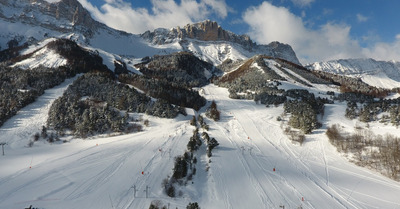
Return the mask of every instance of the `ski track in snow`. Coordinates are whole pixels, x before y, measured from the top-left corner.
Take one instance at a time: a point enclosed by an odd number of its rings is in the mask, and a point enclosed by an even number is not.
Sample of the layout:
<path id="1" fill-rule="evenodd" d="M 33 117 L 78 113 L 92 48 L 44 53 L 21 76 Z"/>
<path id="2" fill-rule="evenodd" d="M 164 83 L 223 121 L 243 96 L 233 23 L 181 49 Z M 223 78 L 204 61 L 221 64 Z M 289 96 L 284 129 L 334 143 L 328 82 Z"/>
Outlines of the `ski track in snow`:
<path id="1" fill-rule="evenodd" d="M 170 208 L 185 208 L 188 202 L 198 201 L 202 208 L 227 208 L 231 209 L 248 208 L 299 208 L 400 208 L 400 184 L 367 169 L 358 167 L 346 161 L 329 143 L 323 132 L 310 135 L 302 146 L 291 143 L 283 133 L 279 122 L 275 119 L 282 111 L 281 107 L 266 108 L 251 101 L 229 99 L 227 90 L 210 85 L 203 88 L 204 96 L 209 100 L 215 100 L 221 113 L 221 120 L 217 122 L 204 118 L 210 126 L 209 135 L 216 138 L 220 144 L 213 152 L 210 163 L 205 155 L 205 146 L 197 151 L 198 161 L 196 165 L 197 171 L 192 184 L 177 188 L 183 191 L 183 197 L 169 198 L 164 194 L 161 184 L 162 180 L 171 175 L 175 156 L 183 154 L 194 127 L 188 124 L 191 115 L 174 119 L 161 119 L 148 116 L 152 125 L 142 132 L 119 136 L 89 139 L 85 140 L 75 139 L 65 144 L 54 144 L 40 143 L 31 148 L 26 147 L 27 139 L 31 131 L 36 132 L 45 121 L 47 112 L 51 102 L 61 94 L 72 80 L 69 80 L 61 85 L 48 91 L 35 102 L 21 111 L 0 129 L 1 137 L 6 137 L 10 146 L 6 146 L 6 155 L 0 158 L 0 167 L 7 168 L 0 172 L 0 208 L 22 208 L 30 205 L 41 208 L 116 208 L 120 209 L 148 208 L 152 200 L 161 200 L 165 204 L 170 203 Z M 147 199 L 144 191 L 146 187 L 150 187 Z M 210 166 L 209 171 L 205 170 L 206 165 Z M 137 189 L 135 197 L 133 185 Z"/>

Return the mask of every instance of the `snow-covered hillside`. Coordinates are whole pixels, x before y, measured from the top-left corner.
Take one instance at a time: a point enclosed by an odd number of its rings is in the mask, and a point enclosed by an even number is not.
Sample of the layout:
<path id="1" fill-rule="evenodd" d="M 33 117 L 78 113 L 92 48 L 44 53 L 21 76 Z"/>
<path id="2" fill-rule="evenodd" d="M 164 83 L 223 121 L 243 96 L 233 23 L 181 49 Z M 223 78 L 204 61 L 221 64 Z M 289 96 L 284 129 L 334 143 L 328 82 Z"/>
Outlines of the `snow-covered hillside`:
<path id="1" fill-rule="evenodd" d="M 172 174 L 174 157 L 183 153 L 194 128 L 188 121 L 195 112 L 188 110 L 189 116 L 172 119 L 162 119 L 146 116 L 151 124 L 142 132 L 119 136 L 104 136 L 86 140 L 74 139 L 66 143 L 56 143 L 38 142 L 32 147 L 27 146 L 30 139 L 28 132 L 39 131 L 45 120 L 34 119 L 45 119 L 48 102 L 59 95 L 72 80 L 68 80 L 63 84 L 47 92 L 31 105 L 26 107 L 4 125 L 1 131 L 2 141 L 6 140 L 5 155 L 0 157 L 0 202 L 1 208 L 22 208 L 31 205 L 40 208 L 148 208 L 152 200 L 160 200 L 171 208 L 185 208 L 188 202 L 198 202 L 202 208 L 278 208 L 282 206 L 288 208 L 400 208 L 400 183 L 392 180 L 348 162 L 330 143 L 322 130 L 316 130 L 314 134 L 307 136 L 306 142 L 302 146 L 291 143 L 287 136 L 283 134 L 280 122 L 275 119 L 283 112 L 281 107 L 267 108 L 252 101 L 229 99 L 227 89 L 209 85 L 200 90 L 208 100 L 215 100 L 221 113 L 221 119 L 218 123 L 205 119 L 210 126 L 209 134 L 221 143 L 213 152 L 210 163 L 203 149 L 197 151 L 200 158 L 196 166 L 198 171 L 189 184 L 180 188 L 183 197 L 169 198 L 163 193 L 161 184 L 164 178 Z M 345 103 L 327 105 L 324 120 L 324 127 L 339 122 L 348 129 L 353 129 L 354 121 L 343 119 L 338 113 L 346 107 Z M 389 131 L 393 134 L 400 134 L 398 130 L 380 126 L 374 128 Z M 146 186 L 149 187 L 146 199 Z M 207 164 L 210 168 L 206 172 Z"/>
<path id="2" fill-rule="evenodd" d="M 56 53 L 52 50 L 46 47 L 44 47 L 36 52 L 29 58 L 16 63 L 10 67 L 18 67 L 24 69 L 35 68 L 41 66 L 47 67 L 50 68 L 55 68 L 66 65 L 67 64 L 67 60 L 60 55 Z"/>
<path id="3" fill-rule="evenodd" d="M 400 63 L 395 61 L 377 61 L 373 59 L 343 59 L 341 60 L 337 60 L 325 62 L 319 62 L 308 65 L 307 68 L 314 70 L 323 71 L 336 74 L 340 74 L 357 78 L 359 78 L 366 83 L 372 86 L 389 89 L 396 88 L 400 87 Z"/>

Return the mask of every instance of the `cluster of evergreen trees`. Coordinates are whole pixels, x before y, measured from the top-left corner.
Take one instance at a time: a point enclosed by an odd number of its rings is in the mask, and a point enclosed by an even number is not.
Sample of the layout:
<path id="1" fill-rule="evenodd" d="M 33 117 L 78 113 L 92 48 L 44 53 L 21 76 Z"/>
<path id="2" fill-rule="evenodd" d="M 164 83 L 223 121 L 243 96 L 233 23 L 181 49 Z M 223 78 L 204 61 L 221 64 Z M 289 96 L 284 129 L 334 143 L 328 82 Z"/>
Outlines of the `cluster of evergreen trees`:
<path id="1" fill-rule="evenodd" d="M 219 71 L 210 64 L 199 59 L 191 53 L 184 52 L 161 56 L 157 55 L 151 58 L 147 57 L 142 63 L 135 65 L 139 68 L 142 75 L 122 74 L 118 76 L 119 81 L 125 83 L 129 84 L 143 91 L 149 96 L 167 101 L 169 103 L 183 107 L 189 107 L 198 110 L 206 104 L 206 100 L 196 91 L 192 90 L 193 87 L 199 87 L 209 83 L 209 77 L 206 77 L 205 71 L 209 72 L 213 75 L 218 74 Z"/>
<path id="2" fill-rule="evenodd" d="M 347 102 L 347 106 L 345 114 L 346 118 L 353 119 L 358 118 L 362 122 L 366 122 L 366 123 L 374 121 L 379 121 L 386 124 L 390 122 L 395 126 L 400 126 L 400 99 L 381 99 L 376 101 L 374 100 L 369 100 L 364 103 L 360 103 L 352 101 Z"/>
<path id="3" fill-rule="evenodd" d="M 149 77 L 144 75 L 128 74 L 123 74 L 118 76 L 118 80 L 123 83 L 131 85 L 143 91 L 148 95 L 155 98 L 159 98 L 164 100 L 169 103 L 183 107 L 194 108 L 192 109 L 198 110 L 205 105 L 206 101 L 203 97 L 200 96 L 198 92 L 186 87 L 180 86 L 180 83 L 172 83 L 165 80 L 161 80 Z"/>
<path id="4" fill-rule="evenodd" d="M 267 87 L 263 88 L 260 92 L 255 95 L 254 100 L 257 104 L 259 102 L 268 106 L 271 105 L 275 105 L 283 104 L 286 100 L 287 99 L 285 95 L 282 94 L 285 92 L 283 89 L 278 89 L 278 85 L 280 85 L 281 84 L 277 81 L 276 80 L 276 85 L 273 84 L 271 87 Z"/>
<path id="5" fill-rule="evenodd" d="M 210 157 L 212 156 L 212 150 L 219 145 L 218 141 L 214 138 L 210 138 L 207 132 L 203 132 L 202 135 L 203 139 L 204 139 L 207 146 L 207 156 Z"/>
<path id="6" fill-rule="evenodd" d="M 272 70 L 267 67 L 264 62 L 262 57 L 255 57 L 249 60 L 242 65 L 236 70 L 222 77 L 217 81 L 215 83 L 222 87 L 228 88 L 230 94 L 229 97 L 235 99 L 254 99 L 255 95 L 261 92 L 266 91 L 271 86 L 269 81 L 271 80 L 278 79 L 285 80 L 277 74 Z M 257 64 L 259 68 L 252 66 L 255 64 Z"/>
<path id="7" fill-rule="evenodd" d="M 209 82 L 204 72 L 206 69 L 213 74 L 218 73 L 216 68 L 215 68 L 209 63 L 203 61 L 198 58 L 189 52 L 180 52 L 167 55 L 156 55 L 153 57 L 146 60 L 142 63 L 136 65 L 145 76 L 159 80 L 163 80 L 168 82 L 173 83 L 179 86 L 188 87 L 199 87 L 205 85 Z"/>
<path id="8" fill-rule="evenodd" d="M 97 72 L 87 73 L 79 78 L 64 92 L 63 96 L 57 99 L 52 105 L 49 112 L 48 126 L 60 132 L 71 130 L 76 135 L 82 137 L 98 133 L 105 133 L 110 131 L 117 132 L 132 130 L 131 126 L 128 122 L 129 118 L 127 114 L 121 114 L 122 110 L 126 112 L 135 112 L 144 113 L 160 117 L 172 118 L 177 116 L 177 114 L 183 110 L 173 106 L 167 102 L 161 99 L 154 102 L 148 97 L 138 92 L 133 88 L 115 81 L 112 74 Z"/>
<path id="9" fill-rule="evenodd" d="M 319 97 L 315 98 L 314 94 L 310 93 L 306 90 L 298 89 L 291 89 L 286 91 L 284 95 L 292 98 L 291 100 L 287 100 L 284 104 L 284 109 L 285 113 L 291 113 L 289 121 L 289 125 L 295 128 L 301 129 L 305 134 L 309 134 L 312 130 L 320 127 L 321 125 L 317 119 L 317 114 L 324 114 L 324 104 L 333 102 L 326 99 L 323 99 Z"/>
<path id="10" fill-rule="evenodd" d="M 203 145 L 202 138 L 207 146 L 206 152 L 208 157 L 212 157 L 212 150 L 219 145 L 218 141 L 214 138 L 210 138 L 207 132 L 203 132 L 201 138 L 199 132 L 199 125 L 204 128 L 206 126 L 208 131 L 208 126 L 205 122 L 203 117 L 199 115 L 197 120 L 195 116 L 190 120 L 190 124 L 195 127 L 193 134 L 190 138 L 187 145 L 187 151 L 181 156 L 176 156 L 172 176 L 164 179 L 162 185 L 166 194 L 171 197 L 176 197 L 176 184 L 182 185 L 187 183 L 187 181 L 191 181 L 193 177 L 196 173 L 196 167 L 197 159 L 196 155 L 199 154 L 195 152 Z"/>
<path id="11" fill-rule="evenodd" d="M 172 176 L 167 178 L 163 180 L 162 185 L 166 194 L 170 197 L 176 197 L 177 194 L 176 189 L 176 184 L 182 185 L 187 183 L 187 181 L 190 181 L 196 173 L 196 168 L 195 166 L 197 162 L 197 158 L 194 156 L 193 151 L 187 151 L 181 156 L 179 156 L 175 157 L 173 172 Z"/>
<path id="12" fill-rule="evenodd" d="M 163 204 L 161 200 L 153 200 L 150 205 L 149 208 L 150 209 L 169 209 L 169 206 L 168 206 L 164 204 Z M 189 202 L 187 206 L 186 205 L 186 209 L 200 209 L 200 207 L 197 202 Z M 177 207 L 176 209 L 178 209 Z"/>
<path id="13" fill-rule="evenodd" d="M 229 58 L 228 58 L 224 60 L 221 64 L 217 66 L 217 68 L 224 72 L 229 72 L 243 64 L 246 61 L 244 61 L 240 59 L 235 61 Z"/>
<path id="14" fill-rule="evenodd" d="M 202 142 L 200 138 L 200 134 L 198 132 L 198 128 L 196 128 L 193 132 L 193 136 L 191 137 L 190 138 L 188 143 L 187 146 L 188 151 L 192 153 L 197 150 L 199 149 L 199 148 L 202 144 Z"/>
<path id="15" fill-rule="evenodd" d="M 335 100 L 351 102 L 365 103 L 374 101 L 374 99 L 375 97 L 371 95 L 367 95 L 362 93 L 356 92 L 344 92 L 339 94 L 335 97 L 334 98 Z"/>
<path id="16" fill-rule="evenodd" d="M 217 108 L 217 103 L 216 105 L 215 101 L 212 101 L 211 105 L 207 109 L 205 115 L 206 113 L 206 116 L 214 120 L 215 121 L 219 121 L 220 119 L 220 112 Z"/>
<path id="17" fill-rule="evenodd" d="M 309 134 L 312 130 L 317 128 L 319 127 L 319 123 L 317 119 L 317 115 L 315 110 L 314 110 L 310 104 L 304 101 L 292 100 L 288 100 L 284 105 L 285 113 L 291 113 L 291 115 L 289 121 L 289 125 L 295 128 L 301 129 L 305 134 Z"/>

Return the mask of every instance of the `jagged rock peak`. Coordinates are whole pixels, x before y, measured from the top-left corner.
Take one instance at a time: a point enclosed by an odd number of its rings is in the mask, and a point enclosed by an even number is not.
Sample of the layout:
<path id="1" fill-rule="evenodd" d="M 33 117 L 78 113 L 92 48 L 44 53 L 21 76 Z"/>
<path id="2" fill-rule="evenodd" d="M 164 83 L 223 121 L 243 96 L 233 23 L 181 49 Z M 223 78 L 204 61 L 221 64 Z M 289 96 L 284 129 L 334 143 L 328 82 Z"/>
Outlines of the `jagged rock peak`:
<path id="1" fill-rule="evenodd" d="M 192 38 L 205 41 L 236 41 L 240 40 L 252 44 L 250 38 L 246 35 L 239 36 L 231 32 L 225 30 L 220 26 L 219 26 L 217 22 L 209 20 L 206 20 L 206 21 L 193 24 L 188 24 L 182 29 L 179 27 L 172 29 L 177 31 L 180 38 Z"/>
<path id="2" fill-rule="evenodd" d="M 51 4 L 50 3 L 50 7 L 55 14 L 57 18 L 63 17 L 69 20 L 74 24 L 89 26 L 95 24 L 95 22 L 93 18 L 92 20 L 90 13 L 85 9 L 83 7 L 77 0 L 61 0 L 61 1 Z"/>
<path id="3" fill-rule="evenodd" d="M 172 42 L 178 39 L 186 39 L 186 38 L 199 40 L 202 41 L 226 41 L 238 43 L 244 45 L 248 47 L 255 45 L 251 40 L 249 36 L 245 35 L 237 35 L 229 31 L 225 30 L 214 21 L 208 20 L 192 24 L 188 24 L 182 28 L 178 26 L 169 30 L 163 29 L 157 29 L 152 32 L 148 31 L 140 35 L 145 39 L 148 40 L 154 44 L 164 44 Z"/>
<path id="4" fill-rule="evenodd" d="M 153 31 L 154 32 L 147 31 L 141 35 L 142 38 L 151 43 L 156 45 L 160 45 L 179 42 L 184 50 L 190 51 L 189 47 L 189 43 L 199 41 L 203 41 L 220 42 L 215 44 L 220 44 L 224 42 L 236 44 L 241 47 L 240 51 L 246 51 L 247 54 L 255 55 L 256 54 L 265 54 L 272 57 L 281 58 L 297 64 L 301 65 L 295 53 L 290 45 L 284 44 L 277 42 L 273 42 L 267 45 L 259 45 L 252 41 L 248 35 L 238 35 L 232 32 L 225 30 L 214 21 L 207 20 L 205 21 L 187 25 L 183 27 L 176 27 L 169 30 L 160 28 Z M 222 50 L 217 53 L 223 55 L 229 53 L 229 52 Z M 229 47 L 218 47 L 222 49 L 229 49 Z"/>

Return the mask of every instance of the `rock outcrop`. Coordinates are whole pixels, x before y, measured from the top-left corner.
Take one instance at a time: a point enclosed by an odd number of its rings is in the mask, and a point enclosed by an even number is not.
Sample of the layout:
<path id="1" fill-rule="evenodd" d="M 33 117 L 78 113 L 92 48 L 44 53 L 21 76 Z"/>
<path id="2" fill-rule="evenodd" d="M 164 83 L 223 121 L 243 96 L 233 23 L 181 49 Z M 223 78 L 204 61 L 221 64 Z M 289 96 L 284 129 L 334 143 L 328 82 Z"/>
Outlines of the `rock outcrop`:
<path id="1" fill-rule="evenodd" d="M 223 42 L 227 42 L 240 45 L 251 54 L 265 54 L 269 56 L 284 59 L 297 64 L 301 64 L 291 46 L 289 45 L 278 42 L 273 42 L 267 45 L 259 45 L 252 41 L 248 35 L 239 35 L 223 29 L 217 22 L 206 20 L 207 21 L 187 25 L 182 28 L 180 27 L 173 28 L 169 30 L 165 29 L 157 29 L 152 32 L 151 31 L 147 31 L 140 36 L 152 44 L 159 45 L 167 44 L 179 41 L 183 44 L 187 43 L 187 40 L 209 41 L 216 42 L 216 41 Z"/>
<path id="2" fill-rule="evenodd" d="M 156 29 L 154 32 L 148 31 L 140 35 L 145 39 L 149 41 L 154 44 L 164 44 L 173 42 L 176 38 L 183 39 L 194 39 L 202 41 L 227 41 L 242 44 L 246 46 L 251 47 L 255 45 L 251 40 L 249 36 L 245 35 L 237 35 L 229 31 L 224 30 L 218 23 L 214 21 L 206 20 L 206 21 L 193 24 L 188 24 L 182 28 L 180 27 L 172 28 L 171 30 L 163 29 Z"/>
<path id="3" fill-rule="evenodd" d="M 205 41 L 227 41 L 241 43 L 251 45 L 254 43 L 251 41 L 249 36 L 245 35 L 240 36 L 233 33 L 225 30 L 221 27 L 214 21 L 206 20 L 206 21 L 193 24 L 188 24 L 182 29 L 179 27 L 172 29 L 177 34 L 179 38 L 190 38 Z"/>
<path id="4" fill-rule="evenodd" d="M 40 26 L 44 28 L 63 33 L 73 32 L 77 30 L 89 38 L 90 38 L 97 27 L 105 27 L 105 25 L 98 22 L 93 19 L 88 11 L 76 0 L 61 0 L 57 2 L 51 3 L 44 0 L 30 0 L 24 1 L 4 0 L 0 0 L 0 6 L 3 8 L 12 8 L 13 12 L 0 10 L 0 18 L 7 20 L 9 22 L 21 22 L 25 24 L 29 24 L 35 26 Z"/>

